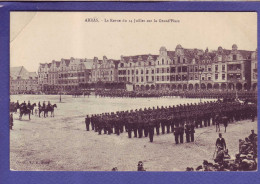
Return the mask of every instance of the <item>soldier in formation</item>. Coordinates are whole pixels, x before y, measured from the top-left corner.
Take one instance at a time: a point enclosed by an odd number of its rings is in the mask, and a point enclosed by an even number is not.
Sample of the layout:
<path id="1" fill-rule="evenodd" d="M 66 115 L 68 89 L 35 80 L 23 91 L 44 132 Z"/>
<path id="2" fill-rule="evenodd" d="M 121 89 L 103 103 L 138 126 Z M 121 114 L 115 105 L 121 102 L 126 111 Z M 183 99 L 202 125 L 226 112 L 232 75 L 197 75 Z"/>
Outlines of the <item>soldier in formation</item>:
<path id="1" fill-rule="evenodd" d="M 251 103 L 242 103 L 232 100 L 219 100 L 217 101 L 206 102 L 195 104 L 181 104 L 176 106 L 162 107 L 158 107 L 131 110 L 129 111 L 119 111 L 110 113 L 94 114 L 90 116 L 88 115 L 85 120 L 87 132 L 90 129 L 89 126 L 99 134 L 115 134 L 119 135 L 125 131 L 127 132 L 129 138 L 136 137 L 140 138 L 149 136 L 150 141 L 153 142 L 154 135 L 174 133 L 175 143 L 177 144 L 185 142 L 184 137 L 187 142 L 194 142 L 195 128 L 200 128 L 215 125 L 224 124 L 226 129 L 227 124 L 232 122 L 247 119 L 251 119 L 256 117 L 257 108 L 257 104 Z"/>

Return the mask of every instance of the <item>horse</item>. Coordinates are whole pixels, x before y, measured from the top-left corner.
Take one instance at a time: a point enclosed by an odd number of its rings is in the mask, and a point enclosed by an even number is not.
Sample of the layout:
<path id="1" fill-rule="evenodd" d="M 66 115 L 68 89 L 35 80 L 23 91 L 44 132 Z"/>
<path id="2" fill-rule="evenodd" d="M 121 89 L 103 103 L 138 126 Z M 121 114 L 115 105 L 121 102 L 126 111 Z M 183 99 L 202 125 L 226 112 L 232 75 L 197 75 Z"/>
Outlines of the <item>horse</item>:
<path id="1" fill-rule="evenodd" d="M 29 108 L 25 107 L 20 106 L 22 107 L 19 108 L 20 110 L 19 120 L 21 120 L 23 115 L 29 115 L 29 121 L 30 119 L 31 110 Z"/>
<path id="2" fill-rule="evenodd" d="M 47 113 L 46 108 L 47 107 L 44 108 L 43 106 L 39 106 L 38 110 L 39 112 L 38 113 L 40 118 L 41 116 L 42 111 L 44 114 L 44 118 L 45 118 Z"/>
<path id="3" fill-rule="evenodd" d="M 17 111 L 19 108 L 18 104 L 14 102 L 11 102 L 10 105 L 10 112 L 17 113 Z"/>
<path id="4" fill-rule="evenodd" d="M 27 107 L 30 109 L 32 116 L 33 114 L 34 108 L 36 105 L 36 103 L 33 104 Z"/>
<path id="5" fill-rule="evenodd" d="M 220 124 L 223 124 L 225 128 L 225 132 L 226 132 L 226 128 L 228 125 L 229 118 L 226 116 L 216 115 L 215 120 L 216 132 L 219 131 L 220 133 Z"/>
<path id="6" fill-rule="evenodd" d="M 51 117 L 54 117 L 54 108 L 57 108 L 57 105 L 55 104 L 53 105 L 47 106 L 46 111 L 47 113 L 47 117 L 48 115 L 49 110 L 51 113 Z"/>

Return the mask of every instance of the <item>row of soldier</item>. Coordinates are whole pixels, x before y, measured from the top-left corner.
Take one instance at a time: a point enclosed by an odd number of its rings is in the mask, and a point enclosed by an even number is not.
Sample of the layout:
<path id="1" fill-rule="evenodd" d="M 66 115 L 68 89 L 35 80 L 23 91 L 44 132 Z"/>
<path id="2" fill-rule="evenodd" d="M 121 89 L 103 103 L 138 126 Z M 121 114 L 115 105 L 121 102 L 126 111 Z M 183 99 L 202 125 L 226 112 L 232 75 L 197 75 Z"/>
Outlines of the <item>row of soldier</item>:
<path id="1" fill-rule="evenodd" d="M 95 95 L 97 96 L 104 97 L 129 97 L 133 98 L 144 97 L 155 97 L 174 96 L 178 96 L 184 98 L 205 98 L 209 99 L 226 98 L 234 98 L 236 97 L 242 99 L 256 99 L 257 95 L 257 92 L 253 91 L 232 91 L 212 90 L 184 90 L 186 91 L 174 90 L 171 91 L 167 90 L 152 90 L 136 91 L 116 90 L 104 90 L 100 91 L 95 91 Z"/>
<path id="2" fill-rule="evenodd" d="M 162 134 L 174 132 L 176 144 L 183 143 L 183 135 L 186 134 L 186 142 L 194 141 L 195 128 L 211 126 L 211 122 L 213 125 L 222 124 L 224 119 L 228 122 L 237 121 L 252 118 L 252 122 L 256 116 L 257 108 L 257 104 L 247 104 L 249 103 L 242 104 L 238 102 L 230 100 L 220 100 L 213 102 L 214 101 L 195 104 L 188 104 L 157 108 L 148 108 L 136 110 L 107 113 L 97 114 L 91 116 L 87 115 L 85 121 L 87 132 L 91 123 L 92 130 L 94 130 L 100 134 L 104 131 L 105 134 L 110 134 L 114 133 L 118 135 L 126 130 L 128 133 L 128 137 L 131 138 L 133 133 L 134 137 L 145 137 L 149 136 L 151 143 L 153 140 L 153 136 L 156 131 L 156 135 L 160 135 L 160 129 Z"/>

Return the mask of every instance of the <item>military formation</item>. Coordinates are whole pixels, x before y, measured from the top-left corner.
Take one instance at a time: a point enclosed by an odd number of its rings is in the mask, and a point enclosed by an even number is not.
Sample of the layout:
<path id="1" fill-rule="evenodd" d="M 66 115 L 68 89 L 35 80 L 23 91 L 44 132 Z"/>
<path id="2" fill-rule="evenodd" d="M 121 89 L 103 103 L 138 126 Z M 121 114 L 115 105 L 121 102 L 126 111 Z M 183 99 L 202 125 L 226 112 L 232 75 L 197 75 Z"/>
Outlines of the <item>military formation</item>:
<path id="1" fill-rule="evenodd" d="M 196 104 L 183 104 L 175 106 L 146 108 L 137 110 L 123 111 L 117 111 L 117 112 L 88 115 L 85 119 L 86 129 L 88 132 L 90 129 L 90 124 L 92 129 L 99 134 L 103 133 L 108 135 L 115 134 L 119 135 L 125 131 L 127 132 L 129 138 L 136 137 L 142 138 L 143 137 L 149 137 L 151 143 L 153 141 L 154 135 L 166 134 L 173 133 L 174 135 L 176 144 L 183 143 L 185 137 L 187 142 L 193 142 L 194 140 L 195 128 L 200 128 L 218 124 L 226 123 L 225 127 L 227 127 L 227 123 L 247 119 L 251 119 L 254 121 L 257 111 L 257 104 L 251 103 L 241 103 L 233 99 L 226 99 L 208 102 L 205 102 Z"/>
<path id="2" fill-rule="evenodd" d="M 99 90 L 95 91 L 95 96 L 115 98 L 116 97 L 127 98 L 125 97 L 132 98 L 141 98 L 154 97 L 156 98 L 168 96 L 166 97 L 171 97 L 192 98 L 197 98 L 216 99 L 220 98 L 231 99 L 235 97 L 236 97 L 240 99 L 246 99 L 250 101 L 251 102 L 256 103 L 256 102 L 257 92 L 253 91 L 230 91 L 210 90 L 184 90 L 186 91 L 175 90 L 169 91 L 171 90 L 158 90 L 138 91 L 117 90 Z"/>

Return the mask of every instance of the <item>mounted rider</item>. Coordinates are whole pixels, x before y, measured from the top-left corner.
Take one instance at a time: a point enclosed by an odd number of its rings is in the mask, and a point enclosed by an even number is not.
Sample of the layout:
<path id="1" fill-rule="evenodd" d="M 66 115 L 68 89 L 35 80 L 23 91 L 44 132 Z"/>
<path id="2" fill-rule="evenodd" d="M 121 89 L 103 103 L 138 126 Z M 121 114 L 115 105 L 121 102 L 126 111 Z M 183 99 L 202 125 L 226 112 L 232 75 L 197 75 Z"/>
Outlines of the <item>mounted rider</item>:
<path id="1" fill-rule="evenodd" d="M 31 106 L 31 104 L 29 100 L 28 103 L 27 107 L 30 108 Z"/>
<path id="2" fill-rule="evenodd" d="M 48 103 L 47 108 L 50 109 L 51 108 L 51 104 L 49 100 Z"/>
<path id="3" fill-rule="evenodd" d="M 43 101 L 43 109 L 45 109 L 46 105 L 45 106 L 45 101 Z"/>

